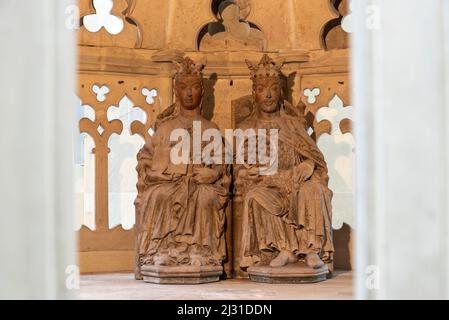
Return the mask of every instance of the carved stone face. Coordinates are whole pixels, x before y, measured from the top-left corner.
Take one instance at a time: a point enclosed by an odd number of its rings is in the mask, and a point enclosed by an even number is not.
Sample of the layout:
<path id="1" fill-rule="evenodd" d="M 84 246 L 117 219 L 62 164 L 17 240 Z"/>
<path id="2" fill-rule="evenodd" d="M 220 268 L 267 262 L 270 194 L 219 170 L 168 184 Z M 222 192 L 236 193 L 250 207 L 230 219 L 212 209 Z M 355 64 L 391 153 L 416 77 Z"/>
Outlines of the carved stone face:
<path id="1" fill-rule="evenodd" d="M 270 113 L 277 111 L 281 97 L 281 87 L 278 77 L 264 77 L 256 79 L 253 92 L 254 99 L 256 104 L 263 112 Z"/>
<path id="2" fill-rule="evenodd" d="M 182 107 L 186 109 L 191 110 L 196 109 L 201 103 L 202 98 L 203 94 L 203 86 L 202 82 L 200 78 L 196 76 L 192 76 L 183 76 L 178 79 L 176 83 L 176 93 L 177 99 Z"/>

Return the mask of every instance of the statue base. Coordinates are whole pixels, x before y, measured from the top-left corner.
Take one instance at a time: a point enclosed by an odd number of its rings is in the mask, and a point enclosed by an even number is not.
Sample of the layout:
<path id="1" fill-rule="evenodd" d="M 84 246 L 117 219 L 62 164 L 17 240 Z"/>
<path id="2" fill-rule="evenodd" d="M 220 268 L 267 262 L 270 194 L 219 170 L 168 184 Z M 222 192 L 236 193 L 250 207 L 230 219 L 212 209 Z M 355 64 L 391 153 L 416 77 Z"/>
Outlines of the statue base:
<path id="1" fill-rule="evenodd" d="M 249 276 L 252 281 L 264 283 L 274 283 L 278 284 L 285 283 L 313 283 L 323 281 L 327 279 L 329 272 L 329 268 L 325 265 L 318 269 L 314 269 L 307 266 L 302 262 L 289 264 L 283 267 L 257 266 L 249 267 L 247 270 Z"/>
<path id="2" fill-rule="evenodd" d="M 223 273 L 223 267 L 219 266 L 164 266 L 146 265 L 142 267 L 141 272 L 144 281 L 149 283 L 164 284 L 199 284 L 219 281 L 220 277 Z"/>
<path id="3" fill-rule="evenodd" d="M 326 265 L 328 269 L 327 279 L 331 279 L 333 277 L 334 267 L 333 261 L 331 262 L 327 262 Z"/>

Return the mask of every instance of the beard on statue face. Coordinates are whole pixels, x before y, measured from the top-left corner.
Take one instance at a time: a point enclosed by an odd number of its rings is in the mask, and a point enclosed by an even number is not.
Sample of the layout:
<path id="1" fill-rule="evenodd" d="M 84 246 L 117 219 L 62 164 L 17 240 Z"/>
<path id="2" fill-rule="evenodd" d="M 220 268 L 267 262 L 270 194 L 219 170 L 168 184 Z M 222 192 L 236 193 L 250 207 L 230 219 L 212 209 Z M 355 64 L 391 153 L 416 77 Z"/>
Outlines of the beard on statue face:
<path id="1" fill-rule="evenodd" d="M 190 110 L 196 109 L 201 103 L 202 98 L 203 94 L 203 88 L 202 79 L 196 76 L 182 76 L 177 80 L 176 84 L 176 88 L 177 98 L 183 108 Z"/>
<path id="2" fill-rule="evenodd" d="M 257 105 L 263 112 L 270 113 L 276 112 L 279 106 L 281 98 L 281 86 L 278 77 L 265 77 L 263 78 L 256 79 L 253 92 L 254 99 Z"/>

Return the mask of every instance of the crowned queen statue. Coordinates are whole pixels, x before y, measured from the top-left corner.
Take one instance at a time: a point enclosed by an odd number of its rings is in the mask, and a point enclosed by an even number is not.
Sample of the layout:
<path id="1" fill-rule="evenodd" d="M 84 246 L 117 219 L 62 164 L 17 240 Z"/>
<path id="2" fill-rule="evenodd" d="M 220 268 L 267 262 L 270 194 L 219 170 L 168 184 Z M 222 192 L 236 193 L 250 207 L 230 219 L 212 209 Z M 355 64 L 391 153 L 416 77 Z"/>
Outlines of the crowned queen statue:
<path id="1" fill-rule="evenodd" d="M 225 209 L 229 201 L 230 170 L 223 161 L 209 162 L 199 161 L 194 160 L 195 155 L 191 148 L 194 144 L 192 132 L 195 126 L 201 130 L 200 135 L 207 129 L 218 129 L 216 125 L 201 116 L 201 108 L 204 91 L 202 70 L 203 66 L 195 64 L 190 58 L 184 58 L 181 63 L 177 63 L 177 73 L 175 77 L 176 103 L 161 113 L 153 126 L 155 133 L 148 140 L 138 154 L 138 195 L 135 202 L 137 227 L 137 263 L 136 278 L 155 283 L 200 283 L 217 281 L 223 272 L 223 262 L 226 258 L 225 225 Z M 171 138 L 175 130 L 186 132 L 189 141 L 185 144 L 188 157 L 181 163 L 172 159 L 174 148 L 179 143 Z"/>
<path id="2" fill-rule="evenodd" d="M 286 101 L 282 100 L 281 66 L 265 55 L 257 65 L 247 61 L 253 83 L 253 106 L 251 114 L 237 125 L 241 130 L 253 130 L 257 134 L 275 129 L 278 133 L 278 146 L 271 149 L 277 153 L 277 168 L 268 174 L 263 172 L 259 163 L 236 166 L 236 185 L 242 189 L 243 203 L 243 225 L 240 261 L 240 267 L 247 271 L 252 280 L 264 282 L 288 282 L 295 283 L 320 281 L 326 279 L 331 268 L 334 251 L 331 226 L 332 212 L 331 204 L 332 192 L 328 187 L 327 165 L 315 142 L 307 133 L 304 116 L 298 112 Z"/>

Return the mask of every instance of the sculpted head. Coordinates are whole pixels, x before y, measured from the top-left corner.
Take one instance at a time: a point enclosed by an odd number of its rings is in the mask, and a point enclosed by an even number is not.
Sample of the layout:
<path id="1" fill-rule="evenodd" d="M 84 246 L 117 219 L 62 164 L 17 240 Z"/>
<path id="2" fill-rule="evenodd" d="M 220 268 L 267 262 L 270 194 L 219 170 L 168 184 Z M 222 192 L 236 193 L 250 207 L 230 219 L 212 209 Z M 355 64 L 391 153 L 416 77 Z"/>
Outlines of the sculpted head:
<path id="1" fill-rule="evenodd" d="M 176 64 L 177 72 L 175 78 L 175 91 L 177 100 L 182 108 L 186 109 L 191 110 L 198 108 L 201 104 L 204 91 L 203 82 L 203 77 L 202 70 L 205 66 L 201 64 L 195 64 L 190 58 L 186 57 L 181 62 Z"/>
<path id="2" fill-rule="evenodd" d="M 253 83 L 253 98 L 257 107 L 262 111 L 266 113 L 272 113 L 278 110 L 282 102 L 282 91 L 281 70 L 282 64 L 276 64 L 269 56 L 265 54 L 262 59 L 257 65 L 246 60 L 248 66 L 251 71 L 251 76 Z"/>

